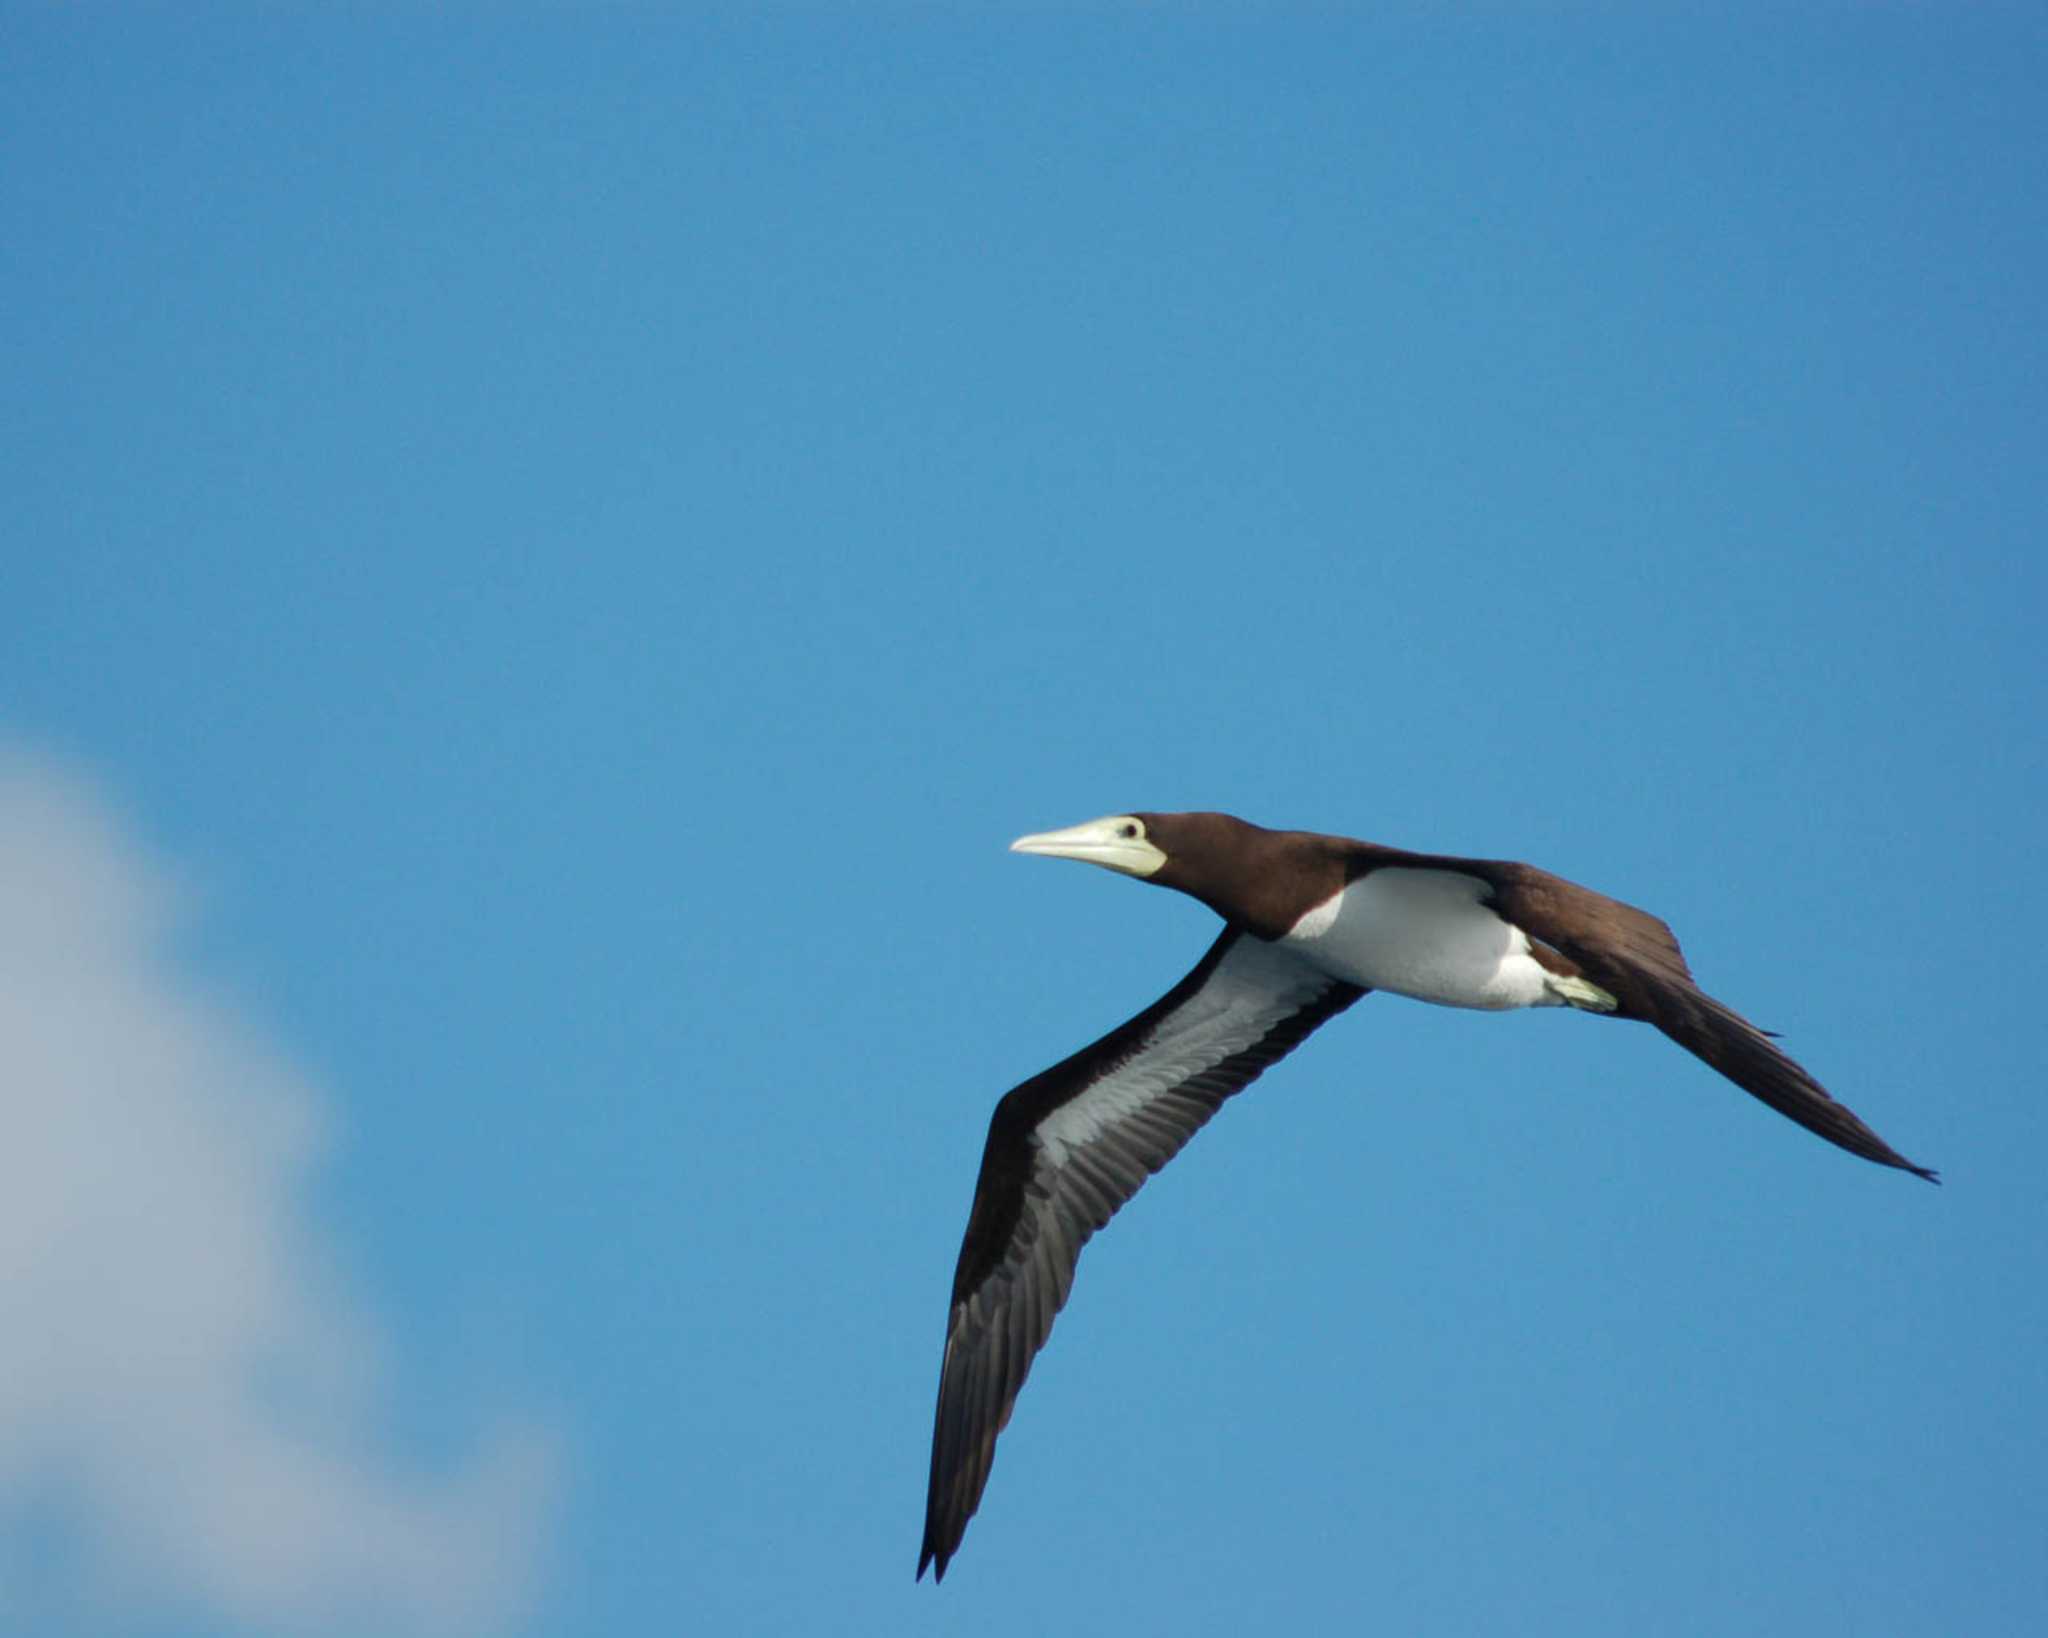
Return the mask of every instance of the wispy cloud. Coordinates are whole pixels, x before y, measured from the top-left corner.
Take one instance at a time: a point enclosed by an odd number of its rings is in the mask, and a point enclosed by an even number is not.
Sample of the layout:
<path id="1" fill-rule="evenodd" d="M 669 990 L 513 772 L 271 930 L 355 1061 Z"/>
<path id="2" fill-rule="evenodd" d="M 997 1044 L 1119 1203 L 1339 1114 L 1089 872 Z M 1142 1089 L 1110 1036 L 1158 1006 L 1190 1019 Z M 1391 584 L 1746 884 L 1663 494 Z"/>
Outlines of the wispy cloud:
<path id="1" fill-rule="evenodd" d="M 130 837 L 104 798 L 73 772 L 0 748 L 0 1524 L 33 1522 L 57 1538 L 37 1601 L 61 1609 L 178 1608 L 208 1624 L 272 1632 L 481 1633 L 514 1627 L 528 1599 L 550 1491 L 546 1441 L 530 1428 L 488 1438 L 456 1471 L 412 1461 L 382 1423 L 380 1396 L 390 1373 L 374 1317 L 347 1287 L 303 1200 L 330 1113 L 325 1099 L 243 1010 L 181 969 L 168 942 L 188 904 L 173 876 Z"/>

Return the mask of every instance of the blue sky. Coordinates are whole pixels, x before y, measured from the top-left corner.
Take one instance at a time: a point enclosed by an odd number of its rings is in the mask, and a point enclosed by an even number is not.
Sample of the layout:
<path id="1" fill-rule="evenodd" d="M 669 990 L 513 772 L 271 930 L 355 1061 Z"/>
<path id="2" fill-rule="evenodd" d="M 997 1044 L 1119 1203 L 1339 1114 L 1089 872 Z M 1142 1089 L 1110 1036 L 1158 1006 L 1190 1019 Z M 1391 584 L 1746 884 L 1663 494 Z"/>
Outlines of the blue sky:
<path id="1" fill-rule="evenodd" d="M 2048 31 L 2028 8 L 1191 8 L 410 10 L 332 15 L 8 7 L 0 69 L 6 642 L 0 644 L 1 1271 L 0 1631 L 43 1634 L 1040 1632 L 2023 1633 L 2048 1625 L 2048 1292 L 2039 1003 L 2048 427 Z M 1857 1163 L 1773 1116 L 1646 1030 L 1567 1015 L 1480 1017 L 1372 997 L 1234 1104 L 1091 1248 L 945 1587 L 911 1584 L 947 1287 L 994 1099 L 1165 990 L 1212 936 L 1198 904 L 1002 851 L 1013 835 L 1129 808 L 1207 807 L 1432 850 L 1527 858 L 1666 915 L 1707 986 L 1760 1021 L 1943 1189 Z"/>

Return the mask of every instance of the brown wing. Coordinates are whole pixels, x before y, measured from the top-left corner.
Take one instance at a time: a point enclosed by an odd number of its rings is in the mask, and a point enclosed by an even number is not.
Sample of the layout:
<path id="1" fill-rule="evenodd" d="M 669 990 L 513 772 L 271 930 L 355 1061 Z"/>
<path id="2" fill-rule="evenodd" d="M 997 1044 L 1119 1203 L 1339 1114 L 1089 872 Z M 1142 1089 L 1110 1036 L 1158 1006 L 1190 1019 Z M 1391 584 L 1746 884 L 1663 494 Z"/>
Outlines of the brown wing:
<path id="1" fill-rule="evenodd" d="M 987 1485 L 996 1440 L 1069 1292 L 1081 1247 L 1232 1096 L 1362 994 L 1272 945 L 1228 929 L 1175 989 L 1109 1035 L 1005 1095 L 994 1113 L 953 1287 L 935 1421 L 926 1521 L 917 1576 L 931 1565 L 941 1580 Z"/>
<path id="2" fill-rule="evenodd" d="M 1508 921 L 1577 962 L 1585 976 L 1618 999 L 1617 1016 L 1645 1021 L 1776 1111 L 1855 1155 L 1938 1182 L 1937 1174 L 1903 1157 L 1750 1022 L 1696 986 L 1675 936 L 1664 922 L 1644 911 L 1529 865 L 1494 861 L 1462 861 L 1462 868 L 1490 883 L 1494 908 Z"/>

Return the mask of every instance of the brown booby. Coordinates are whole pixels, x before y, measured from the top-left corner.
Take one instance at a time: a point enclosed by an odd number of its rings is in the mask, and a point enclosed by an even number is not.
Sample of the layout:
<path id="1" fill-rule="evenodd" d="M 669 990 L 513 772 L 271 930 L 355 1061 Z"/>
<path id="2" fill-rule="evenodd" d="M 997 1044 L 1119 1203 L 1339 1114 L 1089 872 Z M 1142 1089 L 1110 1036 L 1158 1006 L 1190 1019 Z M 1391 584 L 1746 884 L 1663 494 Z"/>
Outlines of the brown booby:
<path id="1" fill-rule="evenodd" d="M 1162 998 L 1094 1043 L 1007 1093 L 995 1109 L 954 1279 L 936 1413 L 919 1579 L 930 1566 L 940 1580 L 981 1500 L 998 1436 L 1068 1294 L 1082 1246 L 1229 1098 L 1373 988 L 1443 1005 L 1490 1010 L 1552 1005 L 1649 1023 L 1767 1105 L 1852 1154 L 1938 1182 L 1935 1173 L 1902 1157 L 1748 1021 L 1697 987 L 1671 929 L 1653 915 L 1526 864 L 1415 853 L 1336 836 L 1268 830 L 1222 813 L 1129 814 L 1017 839 L 1012 851 L 1085 861 L 1195 896 L 1227 923 L 1195 967 Z"/>

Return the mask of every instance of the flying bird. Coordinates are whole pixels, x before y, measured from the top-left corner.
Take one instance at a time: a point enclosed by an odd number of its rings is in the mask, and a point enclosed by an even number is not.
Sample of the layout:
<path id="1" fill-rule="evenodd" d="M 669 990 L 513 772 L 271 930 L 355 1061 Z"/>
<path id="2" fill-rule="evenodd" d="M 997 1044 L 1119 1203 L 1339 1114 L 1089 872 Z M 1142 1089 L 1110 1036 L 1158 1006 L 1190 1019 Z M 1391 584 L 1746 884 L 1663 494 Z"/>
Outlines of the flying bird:
<path id="1" fill-rule="evenodd" d="M 995 1107 L 952 1289 L 934 1428 L 926 1520 L 918 1569 L 941 1580 L 986 1487 L 998 1436 L 1067 1296 L 1082 1246 L 1235 1093 L 1374 988 L 1445 1006 L 1492 1010 L 1554 1005 L 1650 1024 L 1764 1103 L 1852 1154 L 1938 1182 L 1935 1172 L 1905 1159 L 1744 1018 L 1697 987 L 1671 929 L 1651 914 L 1526 864 L 1417 853 L 1332 835 L 1268 830 L 1223 813 L 1131 813 L 1017 839 L 1012 851 L 1091 863 L 1192 895 L 1224 918 L 1225 929 L 1191 971 L 1163 997 L 1094 1043 L 1008 1092 Z"/>

